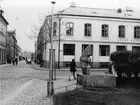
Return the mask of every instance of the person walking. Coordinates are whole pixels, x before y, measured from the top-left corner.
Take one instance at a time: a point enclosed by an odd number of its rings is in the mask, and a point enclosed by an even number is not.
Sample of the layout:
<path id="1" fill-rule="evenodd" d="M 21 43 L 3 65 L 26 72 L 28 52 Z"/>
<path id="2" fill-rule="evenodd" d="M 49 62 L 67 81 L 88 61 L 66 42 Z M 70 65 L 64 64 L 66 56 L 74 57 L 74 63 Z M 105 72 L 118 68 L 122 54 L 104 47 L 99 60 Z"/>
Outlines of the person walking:
<path id="1" fill-rule="evenodd" d="M 16 66 L 18 63 L 18 58 L 16 56 L 15 60 Z"/>
<path id="2" fill-rule="evenodd" d="M 15 60 L 13 56 L 12 60 L 13 66 L 15 64 Z"/>
<path id="3" fill-rule="evenodd" d="M 72 75 L 73 73 L 74 81 L 76 79 L 75 74 L 76 70 L 77 71 L 75 67 L 76 67 L 76 64 L 74 59 L 72 59 L 72 61 L 70 65 L 70 71 Z M 70 75 L 69 77 L 69 82 L 70 80 Z"/>

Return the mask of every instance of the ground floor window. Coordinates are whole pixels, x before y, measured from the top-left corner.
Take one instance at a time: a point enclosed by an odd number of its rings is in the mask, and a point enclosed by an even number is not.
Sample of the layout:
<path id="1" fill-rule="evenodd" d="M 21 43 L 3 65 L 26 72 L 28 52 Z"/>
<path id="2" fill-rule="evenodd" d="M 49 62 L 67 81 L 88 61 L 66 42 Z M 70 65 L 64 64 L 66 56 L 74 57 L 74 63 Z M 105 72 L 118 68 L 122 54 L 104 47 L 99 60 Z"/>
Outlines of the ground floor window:
<path id="1" fill-rule="evenodd" d="M 140 51 L 140 46 L 132 46 L 132 51 Z"/>
<path id="2" fill-rule="evenodd" d="M 110 52 L 110 46 L 108 45 L 100 45 L 99 48 L 99 55 L 102 56 L 109 56 Z"/>
<path id="3" fill-rule="evenodd" d="M 63 47 L 63 52 L 64 50 L 63 55 L 75 55 L 75 44 L 64 44 Z"/>
<path id="4" fill-rule="evenodd" d="M 122 51 L 127 50 L 127 47 L 125 46 L 116 46 L 116 51 Z"/>

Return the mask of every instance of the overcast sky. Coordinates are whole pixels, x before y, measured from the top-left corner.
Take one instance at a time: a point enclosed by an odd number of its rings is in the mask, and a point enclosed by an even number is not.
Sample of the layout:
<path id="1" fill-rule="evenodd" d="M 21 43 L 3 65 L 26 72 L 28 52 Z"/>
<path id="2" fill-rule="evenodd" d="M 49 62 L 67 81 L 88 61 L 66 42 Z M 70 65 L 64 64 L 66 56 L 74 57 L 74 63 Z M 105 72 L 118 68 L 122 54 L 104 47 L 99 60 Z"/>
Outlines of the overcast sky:
<path id="1" fill-rule="evenodd" d="M 40 22 L 39 17 L 42 14 L 47 14 L 51 13 L 52 6 L 51 1 L 53 0 L 0 0 L 0 5 L 2 10 L 3 8 L 4 12 L 4 16 L 9 23 L 8 28 L 8 30 L 12 30 L 16 29 L 16 33 L 18 42 L 18 44 L 23 50 L 34 51 L 34 40 L 30 40 L 26 35 L 26 33 L 29 33 L 31 25 L 29 24 L 35 24 L 39 25 Z M 102 8 L 118 8 L 133 7 L 134 10 L 140 12 L 140 0 L 55 0 L 56 2 L 54 9 L 54 13 L 58 11 L 69 7 L 71 2 L 75 2 L 76 4 L 76 6 L 83 7 Z"/>

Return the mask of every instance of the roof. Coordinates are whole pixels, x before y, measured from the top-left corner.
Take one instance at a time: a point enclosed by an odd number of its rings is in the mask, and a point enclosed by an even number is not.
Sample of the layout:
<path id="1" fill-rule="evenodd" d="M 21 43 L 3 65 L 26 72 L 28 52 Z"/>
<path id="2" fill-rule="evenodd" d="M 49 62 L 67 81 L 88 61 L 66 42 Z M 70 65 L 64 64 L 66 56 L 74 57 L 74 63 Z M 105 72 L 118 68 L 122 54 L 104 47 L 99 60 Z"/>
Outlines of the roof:
<path id="1" fill-rule="evenodd" d="M 70 7 L 66 9 L 61 11 L 57 12 L 57 14 L 62 15 L 66 15 L 77 16 L 96 17 L 100 17 L 105 18 L 103 17 L 108 18 L 106 17 L 110 18 L 114 18 L 112 17 L 116 18 L 131 19 L 135 19 L 140 20 L 140 12 L 139 12 L 132 10 L 124 10 L 120 9 L 121 11 L 121 13 L 118 12 L 118 9 L 109 9 L 95 8 L 79 7 Z"/>
<path id="2" fill-rule="evenodd" d="M 5 21 L 8 26 L 9 24 L 5 18 L 4 19 L 3 13 L 4 11 L 0 9 L 0 17 Z"/>
<path id="3" fill-rule="evenodd" d="M 15 34 L 15 30 L 13 31 L 8 31 L 6 32 L 10 35 L 17 41 L 16 37 L 15 36 L 16 32 Z"/>

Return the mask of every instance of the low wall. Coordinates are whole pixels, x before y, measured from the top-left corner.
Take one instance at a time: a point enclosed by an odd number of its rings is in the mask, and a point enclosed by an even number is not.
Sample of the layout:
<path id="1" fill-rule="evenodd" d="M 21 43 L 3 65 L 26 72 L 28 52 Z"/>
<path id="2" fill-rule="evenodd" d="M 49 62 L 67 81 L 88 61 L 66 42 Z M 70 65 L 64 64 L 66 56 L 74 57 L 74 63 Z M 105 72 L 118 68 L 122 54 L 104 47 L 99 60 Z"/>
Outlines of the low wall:
<path id="1" fill-rule="evenodd" d="M 77 83 L 83 86 L 88 87 L 109 87 L 113 88 L 116 87 L 116 76 L 114 75 L 109 74 L 103 75 L 96 75 L 98 74 L 93 75 L 89 75 L 77 74 Z"/>

